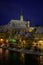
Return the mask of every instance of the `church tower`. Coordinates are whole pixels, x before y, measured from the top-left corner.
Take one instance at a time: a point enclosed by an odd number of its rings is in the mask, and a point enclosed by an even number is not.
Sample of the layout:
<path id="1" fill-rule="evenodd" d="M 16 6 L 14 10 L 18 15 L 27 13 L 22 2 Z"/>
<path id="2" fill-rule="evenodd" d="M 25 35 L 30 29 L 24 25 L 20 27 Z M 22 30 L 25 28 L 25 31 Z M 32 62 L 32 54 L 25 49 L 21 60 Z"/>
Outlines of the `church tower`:
<path id="1" fill-rule="evenodd" d="M 20 21 L 23 22 L 23 14 L 21 10 L 20 15 Z"/>

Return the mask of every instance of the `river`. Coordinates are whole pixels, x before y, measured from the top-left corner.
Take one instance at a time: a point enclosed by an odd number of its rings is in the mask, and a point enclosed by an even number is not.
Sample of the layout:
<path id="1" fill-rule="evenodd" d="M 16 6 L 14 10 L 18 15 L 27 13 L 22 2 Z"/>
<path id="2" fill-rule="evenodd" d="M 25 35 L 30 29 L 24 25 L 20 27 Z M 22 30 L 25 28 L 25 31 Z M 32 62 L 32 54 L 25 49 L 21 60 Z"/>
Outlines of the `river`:
<path id="1" fill-rule="evenodd" d="M 43 63 L 43 56 L 39 56 L 30 54 L 26 54 L 15 52 L 7 50 L 8 49 L 5 50 L 1 48 L 0 49 L 0 65 L 43 65 L 42 61 Z"/>

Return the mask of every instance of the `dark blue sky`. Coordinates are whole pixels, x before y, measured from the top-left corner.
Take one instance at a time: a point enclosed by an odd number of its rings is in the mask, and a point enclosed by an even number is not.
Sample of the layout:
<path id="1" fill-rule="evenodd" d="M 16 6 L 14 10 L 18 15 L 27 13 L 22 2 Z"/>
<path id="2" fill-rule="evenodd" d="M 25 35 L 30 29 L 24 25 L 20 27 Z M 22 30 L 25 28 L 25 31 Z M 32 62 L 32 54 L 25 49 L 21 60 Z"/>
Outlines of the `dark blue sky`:
<path id="1" fill-rule="evenodd" d="M 11 19 L 19 19 L 20 15 L 20 11 L 22 10 L 24 16 L 24 20 L 30 20 L 31 21 L 31 25 L 33 25 L 34 22 L 34 26 L 35 25 L 39 24 L 37 25 L 43 25 L 43 0 L 0 0 L 0 24 L 4 24 L 8 23 Z"/>

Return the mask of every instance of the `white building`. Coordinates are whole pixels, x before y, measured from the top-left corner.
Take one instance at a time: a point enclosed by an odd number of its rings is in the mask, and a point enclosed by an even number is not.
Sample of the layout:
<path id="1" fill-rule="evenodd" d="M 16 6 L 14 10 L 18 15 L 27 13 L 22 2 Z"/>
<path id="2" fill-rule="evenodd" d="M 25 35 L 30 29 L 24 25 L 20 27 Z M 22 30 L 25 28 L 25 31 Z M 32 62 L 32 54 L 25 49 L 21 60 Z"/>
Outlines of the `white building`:
<path id="1" fill-rule="evenodd" d="M 22 28 L 26 29 L 26 25 L 27 21 L 24 21 L 23 19 L 23 15 L 21 13 L 20 18 L 20 20 L 12 20 L 7 24 L 10 25 L 12 27 L 19 29 L 17 28 Z M 29 20 L 27 26 L 28 28 L 30 24 Z"/>
<path id="2" fill-rule="evenodd" d="M 34 28 L 35 27 L 30 27 L 30 21 L 24 21 L 22 13 L 21 12 L 20 19 L 21 20 L 10 20 L 10 22 L 6 25 L 2 26 L 3 31 L 4 30 L 7 31 L 5 30 L 17 29 L 22 29 L 25 30 L 23 29 L 27 30 L 27 29 L 31 32 Z M 5 29 L 3 29 L 3 28 L 4 28 Z"/>

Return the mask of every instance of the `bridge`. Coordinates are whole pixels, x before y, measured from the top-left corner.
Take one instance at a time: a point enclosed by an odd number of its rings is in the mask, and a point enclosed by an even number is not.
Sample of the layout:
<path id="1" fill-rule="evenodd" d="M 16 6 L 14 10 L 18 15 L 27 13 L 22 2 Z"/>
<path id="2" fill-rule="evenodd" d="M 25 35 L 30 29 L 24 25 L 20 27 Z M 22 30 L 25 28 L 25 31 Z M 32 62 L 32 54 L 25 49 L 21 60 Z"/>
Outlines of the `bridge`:
<path id="1" fill-rule="evenodd" d="M 36 55 L 43 56 L 43 51 L 35 51 L 31 49 L 30 50 L 22 48 L 18 49 L 17 48 L 5 47 L 7 46 L 1 47 L 0 45 L 0 48 L 4 49 L 8 49 L 10 51 L 17 52 L 21 52 L 27 54 L 31 54 Z"/>

